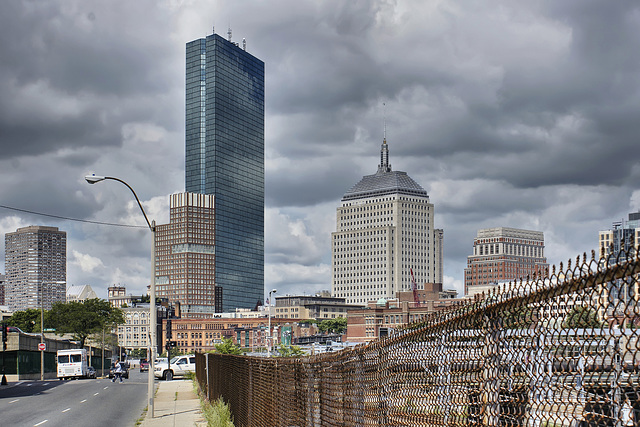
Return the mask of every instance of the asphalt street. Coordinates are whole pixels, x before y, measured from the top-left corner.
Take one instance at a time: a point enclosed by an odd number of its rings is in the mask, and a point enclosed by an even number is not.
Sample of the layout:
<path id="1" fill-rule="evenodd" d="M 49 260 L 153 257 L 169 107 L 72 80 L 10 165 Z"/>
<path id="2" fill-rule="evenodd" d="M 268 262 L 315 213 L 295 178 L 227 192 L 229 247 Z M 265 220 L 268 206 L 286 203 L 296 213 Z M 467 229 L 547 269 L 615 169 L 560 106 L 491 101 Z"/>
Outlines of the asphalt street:
<path id="1" fill-rule="evenodd" d="M 10 383 L 6 386 L 0 386 L 0 425 L 9 426 L 49 427 L 58 426 L 133 426 L 147 404 L 147 374 L 131 369 L 130 378 L 122 383 L 114 383 L 107 379 L 98 379 L 29 381 Z"/>

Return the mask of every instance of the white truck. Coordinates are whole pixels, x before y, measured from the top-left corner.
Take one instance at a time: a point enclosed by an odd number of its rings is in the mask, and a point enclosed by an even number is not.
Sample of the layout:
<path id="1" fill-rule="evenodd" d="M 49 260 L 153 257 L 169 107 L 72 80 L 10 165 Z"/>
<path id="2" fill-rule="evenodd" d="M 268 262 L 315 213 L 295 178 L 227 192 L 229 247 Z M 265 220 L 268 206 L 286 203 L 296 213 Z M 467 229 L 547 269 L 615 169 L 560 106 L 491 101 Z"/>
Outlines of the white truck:
<path id="1" fill-rule="evenodd" d="M 87 349 L 68 349 L 66 350 L 57 350 L 57 377 L 62 380 L 72 378 L 89 378 L 88 360 Z"/>
<path id="2" fill-rule="evenodd" d="M 154 369 L 154 376 L 157 378 L 161 378 L 167 380 L 171 380 L 175 377 L 183 377 L 190 372 L 195 372 L 195 368 L 196 364 L 194 355 L 184 355 L 180 356 L 173 357 L 169 362 L 156 362 Z"/>

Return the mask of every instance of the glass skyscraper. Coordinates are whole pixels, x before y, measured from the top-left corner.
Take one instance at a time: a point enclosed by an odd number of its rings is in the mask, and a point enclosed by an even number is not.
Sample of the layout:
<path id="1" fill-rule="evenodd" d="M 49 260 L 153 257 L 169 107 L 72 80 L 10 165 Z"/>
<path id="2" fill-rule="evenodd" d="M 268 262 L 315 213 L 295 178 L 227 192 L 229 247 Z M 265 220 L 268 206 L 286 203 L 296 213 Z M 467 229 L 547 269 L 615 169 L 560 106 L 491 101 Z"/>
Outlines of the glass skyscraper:
<path id="1" fill-rule="evenodd" d="M 186 44 L 186 192 L 215 195 L 215 268 L 216 297 L 222 296 L 222 310 L 226 312 L 239 308 L 253 308 L 262 300 L 264 288 L 264 62 L 248 53 L 245 48 L 216 34 Z"/>

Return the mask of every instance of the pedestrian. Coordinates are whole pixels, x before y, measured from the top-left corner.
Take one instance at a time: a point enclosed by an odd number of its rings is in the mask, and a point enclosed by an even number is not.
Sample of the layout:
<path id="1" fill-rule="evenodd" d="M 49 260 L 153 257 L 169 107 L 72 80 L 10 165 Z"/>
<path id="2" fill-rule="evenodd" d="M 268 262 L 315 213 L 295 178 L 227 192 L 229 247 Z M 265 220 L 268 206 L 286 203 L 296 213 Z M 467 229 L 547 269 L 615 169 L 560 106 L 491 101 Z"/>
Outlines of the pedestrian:
<path id="1" fill-rule="evenodd" d="M 122 377 L 123 371 L 122 362 L 120 362 L 117 358 L 114 367 L 114 376 L 111 382 L 115 382 L 117 377 L 118 379 L 119 377 L 120 383 L 124 382 Z"/>

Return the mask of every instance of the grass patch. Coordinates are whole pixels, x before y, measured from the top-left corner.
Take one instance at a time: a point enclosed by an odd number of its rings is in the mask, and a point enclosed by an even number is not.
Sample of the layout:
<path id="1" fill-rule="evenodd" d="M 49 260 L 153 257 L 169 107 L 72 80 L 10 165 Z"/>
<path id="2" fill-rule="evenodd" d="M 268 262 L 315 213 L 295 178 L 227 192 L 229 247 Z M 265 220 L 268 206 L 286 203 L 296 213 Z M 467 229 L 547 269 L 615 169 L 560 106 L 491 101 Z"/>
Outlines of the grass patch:
<path id="1" fill-rule="evenodd" d="M 228 407 L 221 398 L 212 404 L 210 404 L 204 400 L 201 400 L 202 407 L 204 416 L 207 421 L 209 427 L 234 427 L 232 416 Z"/>
<path id="2" fill-rule="evenodd" d="M 146 406 L 143 410 L 142 415 L 136 420 L 134 425 L 135 427 L 140 426 L 146 417 L 146 415 L 148 410 L 148 406 Z"/>
<path id="3" fill-rule="evenodd" d="M 192 383 L 197 394 L 200 400 L 200 403 L 203 415 L 207 422 L 208 427 L 234 427 L 233 420 L 229 407 L 221 398 L 212 404 L 207 400 L 206 395 L 201 393 L 196 380 L 194 377 Z"/>

